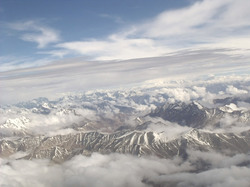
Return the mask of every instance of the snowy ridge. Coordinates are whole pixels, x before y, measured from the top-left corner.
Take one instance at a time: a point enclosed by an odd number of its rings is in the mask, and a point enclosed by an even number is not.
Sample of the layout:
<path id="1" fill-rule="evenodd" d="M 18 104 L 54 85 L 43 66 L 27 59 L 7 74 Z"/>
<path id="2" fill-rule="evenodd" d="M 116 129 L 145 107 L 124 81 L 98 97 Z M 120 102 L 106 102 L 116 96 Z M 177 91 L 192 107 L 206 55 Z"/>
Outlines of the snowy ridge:
<path id="1" fill-rule="evenodd" d="M 198 91 L 204 91 L 205 89 L 199 87 L 179 88 L 173 89 L 161 87 L 149 87 L 147 88 L 128 90 L 106 90 L 76 94 L 65 95 L 57 100 L 51 101 L 46 98 L 40 98 L 30 101 L 8 106 L 1 107 L 0 113 L 3 117 L 0 122 L 1 132 L 0 145 L 2 156 L 15 154 L 20 150 L 24 152 L 26 159 L 39 158 L 45 158 L 50 159 L 56 162 L 62 162 L 69 159 L 78 154 L 90 155 L 94 152 L 98 152 L 103 154 L 116 153 L 122 153 L 131 154 L 139 156 L 146 155 L 155 155 L 164 158 L 171 158 L 175 156 L 186 157 L 188 149 L 208 151 L 208 150 L 221 151 L 228 149 L 235 151 L 237 153 L 246 153 L 249 149 L 249 126 L 249 120 L 250 112 L 248 108 L 248 97 L 234 99 L 221 99 L 216 101 L 216 103 L 205 103 L 198 95 Z M 185 95 L 176 97 L 173 93 L 184 94 L 189 94 L 189 96 Z M 18 137 L 12 140 L 11 137 Z"/>
<path id="2" fill-rule="evenodd" d="M 26 116 L 23 116 L 19 118 L 10 119 L 6 120 L 6 122 L 0 126 L 0 128 L 9 128 L 17 130 L 26 129 L 28 124 L 30 123 L 30 119 L 25 117 Z"/>
<path id="3" fill-rule="evenodd" d="M 222 152 L 229 149 L 234 152 L 241 153 L 247 153 L 250 148 L 250 139 L 245 135 L 237 136 L 231 133 L 227 134 L 217 133 L 211 133 L 200 131 L 196 129 L 193 129 L 174 139 L 163 141 L 155 132 L 143 132 L 137 131 L 119 132 L 110 134 L 106 134 L 95 132 L 82 133 L 52 136 L 53 137 L 28 137 L 17 140 L 0 140 L 0 156 L 13 154 L 20 150 L 24 152 L 28 150 L 26 158 L 28 159 L 37 158 L 45 158 L 50 159 L 56 162 L 62 162 L 69 159 L 73 156 L 79 154 L 89 155 L 93 152 L 98 152 L 106 154 L 114 152 L 115 153 L 122 153 L 131 154 L 139 156 L 146 155 L 157 155 L 164 158 L 171 158 L 177 155 L 182 156 L 186 156 L 186 150 L 191 148 L 206 151 L 213 150 L 218 152 Z"/>

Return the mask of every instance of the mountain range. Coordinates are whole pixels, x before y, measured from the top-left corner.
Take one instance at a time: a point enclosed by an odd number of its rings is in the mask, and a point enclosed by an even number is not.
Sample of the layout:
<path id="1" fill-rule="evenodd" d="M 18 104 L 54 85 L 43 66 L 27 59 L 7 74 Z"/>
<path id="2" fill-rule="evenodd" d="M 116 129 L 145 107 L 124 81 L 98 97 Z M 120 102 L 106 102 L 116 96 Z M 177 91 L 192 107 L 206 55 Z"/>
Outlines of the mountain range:
<path id="1" fill-rule="evenodd" d="M 239 153 L 248 154 L 250 149 L 250 138 L 249 121 L 250 111 L 245 108 L 241 108 L 237 106 L 237 102 L 245 101 L 249 103 L 249 98 L 242 100 L 236 98 L 214 99 L 215 107 L 209 108 L 196 101 L 184 102 L 179 101 L 173 102 L 167 102 L 167 96 L 162 104 L 155 99 L 154 105 L 149 105 L 149 100 L 152 100 L 152 96 L 146 95 L 138 96 L 131 96 L 131 93 L 127 94 L 115 92 L 113 94 L 107 93 L 93 93 L 100 100 L 93 102 L 93 94 L 90 98 L 85 95 L 64 97 L 54 101 L 50 101 L 46 98 L 41 98 L 27 102 L 2 107 L 2 113 L 19 117 L 15 118 L 7 118 L 1 125 L 0 156 L 4 158 L 15 154 L 21 151 L 23 155 L 17 159 L 49 159 L 57 163 L 61 163 L 79 154 L 89 156 L 94 152 L 98 152 L 104 154 L 115 153 L 130 154 L 138 156 L 153 155 L 162 158 L 171 158 L 178 156 L 185 160 L 188 156 L 187 150 L 197 150 L 206 152 L 213 151 L 229 155 L 233 155 Z M 39 125 L 33 125 L 34 129 L 32 129 L 32 123 L 37 123 L 36 118 L 31 116 L 39 116 L 40 121 L 47 118 L 72 118 L 73 120 L 66 121 L 62 120 L 57 121 L 55 131 L 64 132 L 64 133 L 47 134 L 42 131 L 33 131 L 36 128 L 43 128 Z M 124 104 L 112 101 L 126 98 Z M 243 127 L 238 131 L 232 131 L 236 127 Z M 229 124 L 225 124 L 226 119 L 232 119 Z M 95 116 L 94 120 L 91 116 Z M 177 129 L 178 133 L 174 133 Z M 59 123 L 66 123 L 63 125 Z"/>

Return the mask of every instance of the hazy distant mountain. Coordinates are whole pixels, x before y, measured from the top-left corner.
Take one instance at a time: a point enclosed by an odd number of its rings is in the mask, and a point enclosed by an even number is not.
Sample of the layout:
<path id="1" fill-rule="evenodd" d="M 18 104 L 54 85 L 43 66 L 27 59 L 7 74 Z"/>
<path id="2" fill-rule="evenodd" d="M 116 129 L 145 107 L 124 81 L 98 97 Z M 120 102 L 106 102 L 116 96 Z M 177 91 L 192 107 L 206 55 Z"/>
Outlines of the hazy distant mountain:
<path id="1" fill-rule="evenodd" d="M 154 117 L 160 117 L 171 122 L 175 122 L 183 126 L 187 126 L 197 128 L 203 128 L 207 126 L 220 126 L 221 121 L 220 120 L 226 116 L 230 116 L 237 121 L 246 123 L 249 122 L 250 118 L 250 111 L 248 110 L 242 110 L 238 108 L 237 107 L 234 103 L 230 103 L 229 106 L 226 101 L 224 106 L 223 106 L 216 108 L 208 108 L 203 106 L 197 102 L 192 102 L 187 104 L 182 102 L 178 102 L 176 103 L 168 103 L 163 106 L 159 107 L 155 110 L 150 113 L 149 116 Z"/>

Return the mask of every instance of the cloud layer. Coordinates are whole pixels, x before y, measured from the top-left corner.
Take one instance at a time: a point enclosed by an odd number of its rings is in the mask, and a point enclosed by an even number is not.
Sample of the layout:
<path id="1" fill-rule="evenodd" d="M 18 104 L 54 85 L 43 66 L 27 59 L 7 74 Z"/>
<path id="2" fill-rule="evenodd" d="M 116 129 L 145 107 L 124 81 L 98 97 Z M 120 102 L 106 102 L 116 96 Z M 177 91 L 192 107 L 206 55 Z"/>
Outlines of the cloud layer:
<path id="1" fill-rule="evenodd" d="M 38 48 L 43 48 L 47 46 L 48 44 L 53 43 L 60 41 L 60 37 L 58 31 L 55 30 L 46 26 L 44 26 L 39 23 L 35 21 L 27 21 L 25 22 L 21 22 L 13 23 L 9 24 L 9 27 L 13 29 L 21 32 L 25 32 L 26 33 L 22 33 L 20 39 L 30 42 L 34 42 L 38 44 Z"/>
<path id="2" fill-rule="evenodd" d="M 181 50 L 192 49 L 192 50 L 211 49 L 215 50 L 219 53 L 222 53 L 221 49 L 228 49 L 223 53 L 241 55 L 249 55 L 249 47 L 250 41 L 249 28 L 250 24 L 247 18 L 250 17 L 249 10 L 250 5 L 248 0 L 199 0 L 192 2 L 189 6 L 178 9 L 173 9 L 164 11 L 149 19 L 130 24 L 120 28 L 119 31 L 109 34 L 105 37 L 99 38 L 98 37 L 90 38 L 76 39 L 72 41 L 65 41 L 58 31 L 35 20 L 20 21 L 9 24 L 10 28 L 19 32 L 20 39 L 29 42 L 33 42 L 37 43 L 39 50 L 35 53 L 45 55 L 52 60 L 56 58 L 60 59 L 67 56 L 82 56 L 86 59 L 93 60 L 125 60 L 129 59 L 161 56 Z M 102 17 L 110 18 L 109 15 L 103 14 Z M 12 66 L 5 69 L 18 69 Z M 118 22 L 121 18 L 115 18 Z M 54 44 L 53 46 L 48 44 Z"/>
<path id="3" fill-rule="evenodd" d="M 220 76 L 221 80 L 215 79 L 213 80 L 224 81 L 228 79 L 225 76 L 224 78 L 220 75 L 248 74 L 249 64 L 245 62 L 250 59 L 247 57 L 240 57 L 223 54 L 224 50 L 223 49 L 221 54 L 214 50 L 201 50 L 196 51 L 181 51 L 178 53 L 163 57 L 138 59 L 123 61 L 93 62 L 88 62 L 81 59 L 81 58 L 58 61 L 50 65 L 33 68 L 0 73 L 0 88 L 1 92 L 0 103 L 5 103 L 21 101 L 32 98 L 43 96 L 47 97 L 56 95 L 56 93 L 81 91 L 85 91 L 94 89 L 111 88 L 117 88 L 124 86 L 142 83 L 146 81 L 157 80 L 153 82 L 161 82 L 161 80 L 170 81 L 204 79 L 208 78 L 208 75 Z M 18 91 L 19 95 L 16 95 L 16 91 Z"/>
<path id="4" fill-rule="evenodd" d="M 249 28 L 250 24 L 247 18 L 250 16 L 248 9 L 250 5 L 247 0 L 232 1 L 234 0 L 205 0 L 201 1 L 197 1 L 188 7 L 180 9 L 164 11 L 152 19 L 132 25 L 116 33 L 111 34 L 105 39 L 100 40 L 96 39 L 92 39 L 80 41 L 73 41 L 60 43 L 55 46 L 64 49 L 99 60 L 127 59 L 149 57 L 165 55 L 166 53 L 178 50 L 192 47 L 197 49 L 204 48 L 223 48 L 243 50 L 248 54 L 249 44 Z"/>
<path id="5" fill-rule="evenodd" d="M 152 157 L 136 157 L 128 155 L 111 154 L 109 155 L 102 155 L 95 153 L 90 157 L 86 157 L 79 155 L 66 162 L 61 165 L 50 164 L 48 160 L 9 160 L 1 159 L 0 172 L 1 174 L 0 185 L 17 186 L 91 186 L 95 187 L 106 186 L 137 186 L 146 187 L 159 185 L 170 186 L 219 186 L 224 187 L 238 186 L 247 187 L 250 182 L 250 167 L 236 166 L 241 163 L 249 161 L 248 155 L 237 155 L 232 158 L 215 153 L 209 153 L 209 157 L 204 153 L 189 150 L 190 159 L 183 161 L 177 158 L 171 160 Z M 212 167 L 208 170 L 190 173 L 190 171 L 196 171 L 198 167 L 197 162 L 202 160 Z"/>

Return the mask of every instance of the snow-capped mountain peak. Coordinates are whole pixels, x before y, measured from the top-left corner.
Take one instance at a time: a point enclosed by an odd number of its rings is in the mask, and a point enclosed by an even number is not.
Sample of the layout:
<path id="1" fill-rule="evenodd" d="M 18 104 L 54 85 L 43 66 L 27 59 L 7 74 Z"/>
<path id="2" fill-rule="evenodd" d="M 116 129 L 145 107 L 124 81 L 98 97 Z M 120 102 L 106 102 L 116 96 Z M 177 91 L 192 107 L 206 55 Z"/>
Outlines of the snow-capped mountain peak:
<path id="1" fill-rule="evenodd" d="M 28 124 L 30 123 L 30 119 L 25 117 L 26 116 L 21 116 L 23 117 L 11 119 L 7 119 L 5 123 L 0 126 L 0 128 L 9 128 L 13 129 L 18 130 L 26 129 Z"/>
<path id="2" fill-rule="evenodd" d="M 226 105 L 224 106 L 219 108 L 220 110 L 224 112 L 231 113 L 235 111 L 239 111 L 242 109 L 238 108 L 238 106 L 236 104 L 232 103 L 228 104 L 230 105 Z"/>

